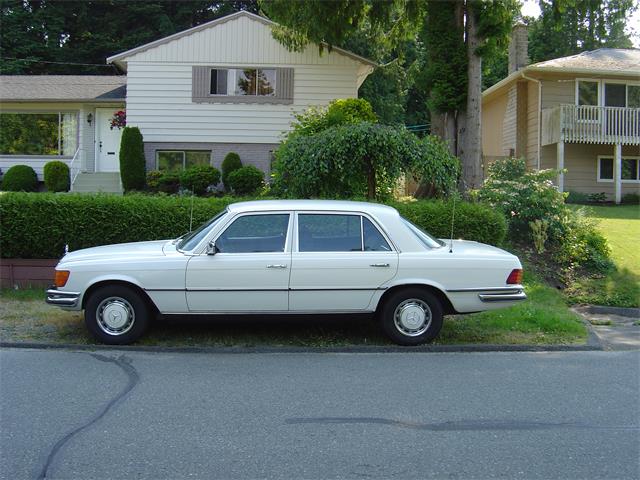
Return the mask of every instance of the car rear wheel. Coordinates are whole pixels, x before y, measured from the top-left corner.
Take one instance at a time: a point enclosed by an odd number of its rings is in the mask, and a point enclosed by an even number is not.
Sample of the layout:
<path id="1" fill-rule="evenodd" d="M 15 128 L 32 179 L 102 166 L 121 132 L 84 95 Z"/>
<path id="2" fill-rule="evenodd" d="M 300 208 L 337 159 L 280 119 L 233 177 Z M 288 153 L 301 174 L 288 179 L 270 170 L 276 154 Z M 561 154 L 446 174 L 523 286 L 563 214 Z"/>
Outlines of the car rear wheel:
<path id="1" fill-rule="evenodd" d="M 147 303 L 136 291 L 128 287 L 119 285 L 108 285 L 98 289 L 90 295 L 85 306 L 85 324 L 92 335 L 99 341 L 106 344 L 116 345 L 129 344 L 139 339 L 145 332 L 149 322 L 150 313 Z"/>
<path id="2" fill-rule="evenodd" d="M 431 292 L 417 288 L 407 288 L 393 293 L 385 302 L 380 312 L 383 329 L 389 338 L 397 344 L 409 346 L 419 345 L 434 339 L 441 330 L 443 321 L 443 311 L 441 303 Z"/>

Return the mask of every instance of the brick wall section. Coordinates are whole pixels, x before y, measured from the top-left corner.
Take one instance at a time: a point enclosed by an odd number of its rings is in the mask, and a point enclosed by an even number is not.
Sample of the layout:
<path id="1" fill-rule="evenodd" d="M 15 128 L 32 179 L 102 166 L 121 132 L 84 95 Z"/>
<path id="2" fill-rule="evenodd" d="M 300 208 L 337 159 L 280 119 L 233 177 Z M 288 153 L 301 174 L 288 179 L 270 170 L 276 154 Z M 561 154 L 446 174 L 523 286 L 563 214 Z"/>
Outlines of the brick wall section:
<path id="1" fill-rule="evenodd" d="M 144 146 L 147 171 L 156 170 L 156 151 L 161 150 L 210 150 L 212 153 L 212 165 L 220 170 L 222 162 L 227 153 L 234 152 L 240 156 L 243 165 L 253 165 L 265 172 L 265 181 L 269 179 L 271 167 L 272 152 L 278 147 L 278 144 L 247 143 L 243 144 L 239 143 L 205 143 L 165 142 L 145 142 Z"/>
<path id="2" fill-rule="evenodd" d="M 528 49 L 528 29 L 526 25 L 522 24 L 518 24 L 512 29 L 508 52 L 508 73 L 510 74 L 529 64 Z"/>

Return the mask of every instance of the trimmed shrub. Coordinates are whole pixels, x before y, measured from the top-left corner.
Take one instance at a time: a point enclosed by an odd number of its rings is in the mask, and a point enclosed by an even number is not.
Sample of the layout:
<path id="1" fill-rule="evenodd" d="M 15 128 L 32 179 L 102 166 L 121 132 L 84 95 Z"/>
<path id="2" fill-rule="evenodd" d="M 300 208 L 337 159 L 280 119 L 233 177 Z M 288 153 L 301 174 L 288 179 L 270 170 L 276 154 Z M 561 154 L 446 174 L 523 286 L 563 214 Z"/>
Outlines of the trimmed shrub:
<path id="1" fill-rule="evenodd" d="M 44 165 L 44 181 L 47 191 L 54 192 L 64 192 L 69 191 L 70 185 L 70 169 L 66 163 L 59 161 L 51 161 Z"/>
<path id="2" fill-rule="evenodd" d="M 11 191 L 16 192 L 23 191 L 27 192 L 36 191 L 38 182 L 36 174 L 32 167 L 25 165 L 15 165 L 10 167 L 4 175 L 2 181 L 2 191 Z"/>
<path id="3" fill-rule="evenodd" d="M 65 243 L 69 244 L 71 250 L 116 243 L 175 238 L 188 231 L 192 198 L 184 196 L 154 196 L 135 194 L 124 196 L 71 194 L 67 195 L 16 193 L 0 194 L 0 252 L 3 258 L 58 258 L 63 254 Z M 503 240 L 506 229 L 504 218 L 485 205 L 457 202 L 454 237 L 496 244 Z M 396 202 L 389 204 L 399 209 L 402 215 L 437 237 L 450 237 L 451 203 L 439 201 L 414 201 L 405 203 Z M 230 204 L 242 199 L 227 197 L 193 198 L 193 215 L 194 227 L 207 220 Z"/>
<path id="4" fill-rule="evenodd" d="M 624 195 L 623 195 L 621 200 L 623 204 L 633 204 L 637 205 L 640 204 L 640 194 L 633 193 L 629 193 Z"/>
<path id="5" fill-rule="evenodd" d="M 460 201 L 456 201 L 453 238 L 458 239 L 472 240 L 493 245 L 499 245 L 504 241 L 507 231 L 507 222 L 501 214 L 485 205 Z M 403 217 L 422 228 L 434 237 L 447 239 L 451 237 L 451 225 L 453 206 L 453 200 L 420 200 L 405 202 L 384 202 L 398 210 Z"/>
<path id="6" fill-rule="evenodd" d="M 140 131 L 137 127 L 125 127 L 122 132 L 120 151 L 119 157 L 120 165 L 120 172 L 123 188 L 125 192 L 137 190 L 140 191 L 144 189 L 145 185 L 145 173 L 146 167 L 143 142 L 143 137 Z"/>
<path id="7" fill-rule="evenodd" d="M 229 175 L 228 182 L 234 193 L 238 195 L 249 195 L 253 194 L 264 185 L 264 172 L 252 165 L 248 165 L 240 168 L 234 171 Z"/>
<path id="8" fill-rule="evenodd" d="M 163 172 L 156 170 L 152 170 L 146 173 L 146 184 L 147 190 L 151 191 L 151 192 L 155 193 L 159 192 L 160 180 L 163 176 Z"/>
<path id="9" fill-rule="evenodd" d="M 228 177 L 233 171 L 237 170 L 243 166 L 240 157 L 237 153 L 233 152 L 229 152 L 225 157 L 223 161 L 221 166 L 222 174 L 222 180 L 225 190 L 226 191 L 230 191 L 230 186 L 228 182 Z"/>
<path id="10" fill-rule="evenodd" d="M 207 187 L 218 184 L 220 180 L 220 171 L 214 167 L 209 165 L 196 165 L 186 169 L 179 174 L 180 187 L 190 190 L 197 195 L 202 195 L 207 192 Z"/>

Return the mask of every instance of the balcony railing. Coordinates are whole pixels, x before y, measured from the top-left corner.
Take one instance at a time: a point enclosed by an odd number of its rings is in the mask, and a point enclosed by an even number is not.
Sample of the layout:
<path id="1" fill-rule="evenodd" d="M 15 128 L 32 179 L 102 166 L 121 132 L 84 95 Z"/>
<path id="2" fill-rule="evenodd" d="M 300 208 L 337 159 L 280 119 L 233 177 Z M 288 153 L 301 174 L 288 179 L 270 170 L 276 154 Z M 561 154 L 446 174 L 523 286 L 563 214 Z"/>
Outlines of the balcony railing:
<path id="1" fill-rule="evenodd" d="M 593 106 L 559 105 L 559 106 L 542 110 L 542 120 L 541 143 L 546 145 L 562 141 L 570 143 L 640 145 L 640 108 L 607 107 Z"/>

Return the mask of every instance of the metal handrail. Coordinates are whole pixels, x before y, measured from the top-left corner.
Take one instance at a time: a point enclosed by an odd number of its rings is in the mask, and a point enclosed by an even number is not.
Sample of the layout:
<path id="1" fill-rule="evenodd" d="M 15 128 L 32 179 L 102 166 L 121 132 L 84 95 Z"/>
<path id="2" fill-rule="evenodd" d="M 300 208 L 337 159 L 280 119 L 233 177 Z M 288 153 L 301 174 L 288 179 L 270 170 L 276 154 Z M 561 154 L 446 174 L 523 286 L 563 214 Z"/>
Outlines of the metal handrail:
<path id="1" fill-rule="evenodd" d="M 76 179 L 81 170 L 81 166 L 78 161 L 80 148 L 78 147 L 75 152 L 74 156 L 69 164 L 70 176 L 70 187 L 72 191 Z"/>

